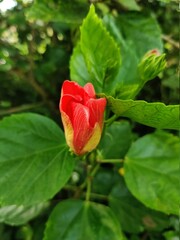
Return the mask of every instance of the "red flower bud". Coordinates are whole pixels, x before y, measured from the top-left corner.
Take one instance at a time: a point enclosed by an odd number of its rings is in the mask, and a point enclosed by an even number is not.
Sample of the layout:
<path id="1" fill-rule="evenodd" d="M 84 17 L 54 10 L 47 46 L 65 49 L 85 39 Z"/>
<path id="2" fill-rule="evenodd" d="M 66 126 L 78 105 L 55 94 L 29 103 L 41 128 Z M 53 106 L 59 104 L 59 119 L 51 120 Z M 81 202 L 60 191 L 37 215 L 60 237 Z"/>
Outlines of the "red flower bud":
<path id="1" fill-rule="evenodd" d="M 76 82 L 66 80 L 63 84 L 61 92 L 61 97 L 59 106 L 61 114 L 62 121 L 64 127 L 66 140 L 68 145 L 73 152 L 78 155 L 82 155 L 95 149 L 98 144 L 100 140 L 103 127 L 104 112 L 106 104 L 106 99 L 102 98 L 96 99 L 94 88 L 92 84 L 88 83 L 83 87 L 79 86 Z"/>

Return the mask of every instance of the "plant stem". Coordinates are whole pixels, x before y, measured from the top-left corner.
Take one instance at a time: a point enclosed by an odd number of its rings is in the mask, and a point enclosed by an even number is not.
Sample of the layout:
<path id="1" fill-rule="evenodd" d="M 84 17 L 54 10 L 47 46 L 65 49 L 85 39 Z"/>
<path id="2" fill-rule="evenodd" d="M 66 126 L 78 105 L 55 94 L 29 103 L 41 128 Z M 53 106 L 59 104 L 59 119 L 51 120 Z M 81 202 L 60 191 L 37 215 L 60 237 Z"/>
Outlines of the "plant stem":
<path id="1" fill-rule="evenodd" d="M 107 126 L 111 125 L 118 117 L 115 115 L 114 115 L 107 120 L 105 122 Z"/>
<path id="2" fill-rule="evenodd" d="M 64 189 L 67 190 L 73 191 L 73 192 L 77 191 L 78 187 L 77 186 L 73 186 L 73 185 L 68 184 L 64 186 Z"/>
<path id="3" fill-rule="evenodd" d="M 162 35 L 162 39 L 168 42 L 175 47 L 179 49 L 179 43 L 170 37 L 171 36 L 166 35 Z"/>
<path id="4" fill-rule="evenodd" d="M 90 200 L 91 188 L 91 186 L 92 180 L 90 176 L 88 176 L 87 183 L 87 187 L 85 200 L 88 201 Z"/>
<path id="5" fill-rule="evenodd" d="M 91 166 L 88 167 L 88 171 L 89 175 L 88 173 L 86 184 L 87 184 L 86 196 L 85 200 L 86 198 L 86 201 L 89 201 L 90 200 L 91 192 L 92 180 L 98 170 L 100 166 L 99 162 L 98 164 L 96 164 L 94 168 L 93 167 L 92 171 L 90 170 Z"/>
<path id="6" fill-rule="evenodd" d="M 96 164 L 91 173 L 91 177 L 94 177 L 100 166 L 100 163 L 99 163 L 97 164 Z"/>
<path id="7" fill-rule="evenodd" d="M 90 198 L 99 199 L 100 200 L 104 200 L 108 201 L 108 196 L 101 194 L 90 192 Z M 66 184 L 68 185 L 64 186 L 64 189 L 74 192 L 76 192 L 79 188 L 79 187 Z M 84 192 L 82 193 L 85 198 L 87 194 L 87 193 Z"/>
<path id="8" fill-rule="evenodd" d="M 108 196 L 100 194 L 95 193 L 91 193 L 90 196 L 90 198 L 99 199 L 100 200 L 104 200 L 108 201 Z"/>
<path id="9" fill-rule="evenodd" d="M 125 160 L 121 159 L 104 159 L 100 160 L 96 160 L 100 163 L 121 163 Z"/>
<path id="10" fill-rule="evenodd" d="M 40 103 L 32 104 L 26 104 L 16 107 L 11 108 L 4 110 L 0 110 L 0 116 L 5 115 L 6 115 L 19 112 L 25 111 L 35 108 L 39 107 L 45 104 L 43 103 L 45 102 L 38 102 Z"/>

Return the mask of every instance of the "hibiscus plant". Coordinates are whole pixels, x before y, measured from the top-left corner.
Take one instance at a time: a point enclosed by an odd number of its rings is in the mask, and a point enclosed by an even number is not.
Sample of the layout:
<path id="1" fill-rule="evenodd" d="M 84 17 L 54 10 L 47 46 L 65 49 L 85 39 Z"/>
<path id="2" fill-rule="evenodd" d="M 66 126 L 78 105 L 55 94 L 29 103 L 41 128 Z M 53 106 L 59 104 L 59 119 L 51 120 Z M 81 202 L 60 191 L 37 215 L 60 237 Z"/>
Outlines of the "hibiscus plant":
<path id="1" fill-rule="evenodd" d="M 74 46 L 69 65 L 70 69 L 69 80 L 65 79 L 59 92 L 59 125 L 45 115 L 34 113 L 25 113 L 13 114 L 2 119 L 0 125 L 0 221 L 12 225 L 22 225 L 45 211 L 48 216 L 43 231 L 43 240 L 125 240 L 148 239 L 161 239 L 155 236 L 160 231 L 165 231 L 164 240 L 167 235 L 168 229 L 173 229 L 179 213 L 179 173 L 180 141 L 176 131 L 180 128 L 179 105 L 165 105 L 164 103 L 139 100 L 138 96 L 149 81 L 162 74 L 167 65 L 162 42 L 159 36 L 160 29 L 153 15 L 139 18 L 139 24 L 135 25 L 136 14 L 122 15 L 114 14 L 107 14 L 102 19 L 92 3 L 81 24 L 79 33 L 74 42 Z M 132 130 L 136 124 L 147 126 L 150 132 L 139 137 Z M 148 38 L 143 27 L 149 20 L 153 26 L 149 31 L 154 33 L 152 40 Z M 131 29 L 139 27 L 137 33 L 132 36 Z M 156 233 L 153 238 L 149 232 Z M 33 5 L 39 5 L 39 0 Z M 27 14 L 32 15 L 31 9 Z M 141 42 L 145 43 L 142 49 Z"/>

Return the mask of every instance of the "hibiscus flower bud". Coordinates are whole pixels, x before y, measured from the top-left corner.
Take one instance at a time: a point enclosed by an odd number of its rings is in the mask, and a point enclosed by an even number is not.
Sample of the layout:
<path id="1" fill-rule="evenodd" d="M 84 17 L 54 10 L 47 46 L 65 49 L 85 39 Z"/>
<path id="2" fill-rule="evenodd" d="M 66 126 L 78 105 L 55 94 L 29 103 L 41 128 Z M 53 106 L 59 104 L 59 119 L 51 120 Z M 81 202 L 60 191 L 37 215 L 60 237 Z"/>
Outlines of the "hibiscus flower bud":
<path id="1" fill-rule="evenodd" d="M 165 69 L 166 65 L 165 54 L 160 54 L 159 50 L 158 49 L 155 49 L 148 51 L 143 57 L 141 61 L 138 66 L 139 71 L 141 79 L 142 79 L 143 83 L 144 83 L 154 78 L 161 72 Z"/>
<path id="2" fill-rule="evenodd" d="M 106 103 L 106 99 L 102 98 L 96 99 L 95 91 L 93 86 L 91 83 L 87 83 L 84 87 L 79 86 L 76 82 L 66 80 L 63 84 L 61 92 L 61 97 L 59 106 L 62 120 L 65 132 L 65 137 L 68 145 L 73 152 L 77 155 L 82 155 L 95 149 L 98 144 L 100 140 L 103 128 L 103 124 L 104 114 Z"/>

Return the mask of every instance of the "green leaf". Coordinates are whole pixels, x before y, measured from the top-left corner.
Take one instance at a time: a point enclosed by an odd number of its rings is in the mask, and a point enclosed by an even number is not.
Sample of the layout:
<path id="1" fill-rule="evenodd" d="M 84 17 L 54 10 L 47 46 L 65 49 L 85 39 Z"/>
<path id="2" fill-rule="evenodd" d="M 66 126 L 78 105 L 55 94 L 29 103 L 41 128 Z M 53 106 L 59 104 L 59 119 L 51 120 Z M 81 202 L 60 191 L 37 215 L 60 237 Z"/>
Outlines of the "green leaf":
<path id="1" fill-rule="evenodd" d="M 179 167 L 180 145 L 180 139 L 176 137 L 171 134 L 159 131 L 153 134 L 149 134 L 139 139 L 133 144 L 128 153 L 125 160 L 124 166 L 125 174 L 125 179 L 128 187 L 132 194 L 144 204 L 149 207 L 156 210 L 161 211 L 168 214 L 179 214 Z"/>
<path id="2" fill-rule="evenodd" d="M 180 231 L 176 232 L 173 230 L 168 230 L 170 231 L 166 231 L 163 235 L 165 238 L 165 240 L 179 240 L 179 232 Z"/>
<path id="3" fill-rule="evenodd" d="M 80 41 L 75 48 L 74 47 L 73 53 L 71 57 L 70 64 L 70 79 L 74 81 L 74 80 L 78 82 L 81 86 L 83 86 L 88 82 L 93 82 L 93 79 L 87 69 L 87 68 L 84 57 L 81 50 Z"/>
<path id="4" fill-rule="evenodd" d="M 165 228 L 169 227 L 169 217 L 166 215 L 162 213 L 147 208 L 135 198 L 132 195 L 128 190 L 127 187 L 124 182 L 124 179 L 119 177 L 120 178 L 116 181 L 116 185 L 112 188 L 110 195 L 108 196 L 109 200 L 110 207 L 111 207 L 118 220 L 119 220 L 123 230 L 126 232 L 133 233 L 138 233 L 144 231 L 146 228 L 150 231 L 161 231 Z"/>
<path id="5" fill-rule="evenodd" d="M 165 104 L 161 103 L 149 103 L 145 101 L 137 100 L 138 101 L 129 100 L 125 100 L 115 99 L 111 97 L 107 97 L 108 101 L 108 103 L 112 111 L 118 116 L 122 116 L 127 117 L 139 123 L 152 127 L 162 129 L 177 129 L 177 131 L 180 127 L 179 110 L 180 105 L 170 105 L 166 106 Z"/>
<path id="6" fill-rule="evenodd" d="M 117 45 L 106 29 L 102 22 L 98 17 L 95 12 L 94 6 L 91 4 L 90 10 L 86 18 L 85 18 L 81 27 L 81 34 L 79 46 L 76 49 L 71 59 L 71 67 L 70 65 L 71 73 L 71 78 L 81 84 L 82 84 L 82 74 L 79 69 L 83 65 L 83 72 L 85 72 L 85 75 L 83 79 L 84 83 L 83 85 L 89 81 L 90 79 L 94 86 L 97 92 L 105 92 L 109 94 L 113 92 L 115 86 L 115 82 L 113 80 L 116 75 L 120 65 L 120 53 L 119 49 Z M 76 65 L 78 64 L 73 62 L 77 60 L 77 58 L 80 63 L 80 67 Z M 91 77 L 86 79 L 87 73 Z"/>
<path id="7" fill-rule="evenodd" d="M 62 1 L 64 0 L 58 0 L 58 3 L 53 1 L 43 0 L 36 0 L 32 6 L 26 13 L 26 17 L 30 20 L 35 20 L 39 19 L 45 21 L 60 22 L 76 24 L 79 24 L 86 15 L 88 11 L 89 3 L 88 5 L 87 1 L 81 0 L 74 0 L 72 5 L 72 1 L 70 0 Z"/>
<path id="8" fill-rule="evenodd" d="M 93 240 L 111 240 L 109 239 L 118 240 L 122 240 L 126 239 L 123 236 L 116 218 L 110 209 L 106 206 L 91 202 L 84 202 L 80 200 L 67 200 L 58 204 L 53 211 L 47 223 L 47 227 L 46 227 L 44 240 L 52 240 L 56 239 L 61 240 L 86 240 L 84 239 Z"/>
<path id="9" fill-rule="evenodd" d="M 140 79 L 138 70 L 137 66 L 139 61 L 137 56 L 136 55 L 134 48 L 130 48 L 128 45 L 127 39 L 124 39 L 124 36 L 122 35 L 121 28 L 121 22 L 118 21 L 118 18 L 115 18 L 111 15 L 106 15 L 103 19 L 103 21 L 111 35 L 112 35 L 120 47 L 121 50 L 122 64 L 115 78 L 116 85 L 115 92 L 115 97 L 119 97 L 123 99 L 132 98 L 132 97 L 138 88 Z"/>
<path id="10" fill-rule="evenodd" d="M 110 159 L 115 158 L 123 158 L 127 152 L 131 144 L 132 137 L 130 125 L 127 121 L 122 121 L 120 122 L 115 122 L 108 127 L 107 127 L 99 145 L 98 148 L 100 150 L 103 157 L 103 158 Z"/>
<path id="11" fill-rule="evenodd" d="M 26 223 L 38 215 L 47 208 L 49 204 L 47 203 L 42 203 L 31 206 L 17 206 L 15 205 L 7 206 L 0 208 L 0 222 L 3 222 L 7 224 L 18 226 Z"/>
<path id="12" fill-rule="evenodd" d="M 69 178 L 74 168 L 74 159 L 67 150 L 63 132 L 61 130 L 53 121 L 43 116 L 36 114 L 28 113 L 26 114 L 18 114 L 5 118 L 0 123 L 0 203 L 3 205 L 31 205 L 45 201 L 51 198 L 62 188 Z"/>
<path id="13" fill-rule="evenodd" d="M 134 13 L 120 14 L 117 19 L 117 23 L 119 24 L 120 30 L 126 42 L 129 46 L 131 48 L 134 50 L 138 59 L 141 59 L 146 52 L 153 49 L 158 49 L 161 53 L 163 49 L 163 43 L 161 37 L 161 30 L 155 17 L 155 16 L 148 14 L 144 14 L 136 12 L 137 13 Z"/>
<path id="14" fill-rule="evenodd" d="M 163 45 L 161 37 L 161 32 L 158 24 L 155 18 L 148 14 L 144 15 L 136 12 L 137 13 L 133 13 L 119 14 L 116 18 L 111 15 L 106 15 L 104 19 L 103 19 L 106 26 L 111 35 L 112 35 L 120 47 L 122 60 L 122 65 L 118 72 L 114 81 L 116 83 L 115 96 L 122 99 L 127 99 L 134 98 L 140 90 L 141 78 L 138 69 L 138 65 L 141 59 L 147 51 L 154 49 L 158 49 L 161 53 L 163 50 Z"/>

